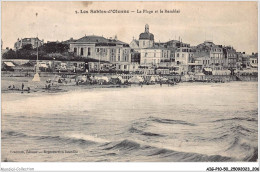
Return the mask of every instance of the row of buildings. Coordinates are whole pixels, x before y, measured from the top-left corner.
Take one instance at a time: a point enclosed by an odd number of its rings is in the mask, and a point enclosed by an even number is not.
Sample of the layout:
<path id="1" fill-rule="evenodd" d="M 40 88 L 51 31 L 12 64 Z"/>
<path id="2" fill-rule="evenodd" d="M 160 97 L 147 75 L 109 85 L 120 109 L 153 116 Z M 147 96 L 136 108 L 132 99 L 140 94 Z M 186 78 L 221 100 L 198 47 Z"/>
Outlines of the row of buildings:
<path id="1" fill-rule="evenodd" d="M 133 39 L 129 44 L 118 40 L 116 36 L 113 38 L 105 38 L 102 36 L 94 36 L 96 35 L 85 36 L 76 40 L 73 39 L 63 42 L 70 45 L 69 51 L 75 55 L 83 58 L 95 60 L 97 62 L 89 62 L 87 70 L 95 72 L 117 70 L 117 71 L 134 72 L 138 71 L 148 74 L 152 74 L 158 71 L 164 74 L 174 73 L 183 75 L 192 73 L 217 74 L 225 73 L 228 71 L 240 70 L 248 68 L 258 68 L 258 55 L 257 53 L 250 55 L 244 53 L 238 52 L 231 46 L 216 45 L 211 41 L 206 41 L 196 46 L 190 46 L 190 44 L 184 43 L 180 39 L 161 43 L 162 42 L 155 42 L 155 37 L 149 30 L 149 25 L 146 23 L 144 32 L 139 34 L 139 39 Z M 31 41 L 34 48 L 36 40 L 27 38 L 19 40 L 15 43 L 15 49 L 19 49 L 23 44 Z M 43 45 L 43 41 L 37 40 Z"/>

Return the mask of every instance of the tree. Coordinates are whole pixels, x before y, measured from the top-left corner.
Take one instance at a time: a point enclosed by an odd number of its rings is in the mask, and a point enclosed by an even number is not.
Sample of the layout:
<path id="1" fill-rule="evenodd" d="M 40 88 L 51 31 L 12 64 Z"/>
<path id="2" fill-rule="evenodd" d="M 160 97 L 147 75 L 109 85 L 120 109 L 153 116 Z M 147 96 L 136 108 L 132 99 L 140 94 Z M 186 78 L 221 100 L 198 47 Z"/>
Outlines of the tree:
<path id="1" fill-rule="evenodd" d="M 11 50 L 8 51 L 2 55 L 2 58 L 5 59 L 16 59 L 17 57 L 17 56 L 16 52 L 11 49 Z"/>
<path id="2" fill-rule="evenodd" d="M 22 49 L 27 50 L 32 50 L 33 49 L 32 44 L 25 44 L 27 45 L 23 45 L 22 48 Z"/>
<path id="3" fill-rule="evenodd" d="M 54 42 L 50 42 L 48 43 L 47 43 L 41 46 L 40 49 L 41 50 L 46 52 L 47 53 L 63 53 L 68 52 L 69 46 L 70 45 L 59 43 Z"/>

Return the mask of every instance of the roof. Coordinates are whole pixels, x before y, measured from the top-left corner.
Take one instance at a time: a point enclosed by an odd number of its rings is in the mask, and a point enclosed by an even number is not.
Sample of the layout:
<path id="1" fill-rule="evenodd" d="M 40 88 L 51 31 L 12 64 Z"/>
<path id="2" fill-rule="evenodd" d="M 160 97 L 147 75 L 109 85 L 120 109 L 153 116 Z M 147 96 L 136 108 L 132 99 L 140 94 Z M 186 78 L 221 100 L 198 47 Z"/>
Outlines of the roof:
<path id="1" fill-rule="evenodd" d="M 108 42 L 108 39 L 104 38 L 105 37 L 92 35 L 90 36 L 85 36 L 81 38 L 74 42 L 89 42 L 93 43 L 102 42 Z"/>
<path id="2" fill-rule="evenodd" d="M 10 67 L 14 67 L 15 65 L 11 62 L 4 62 L 4 64 Z"/>
<path id="3" fill-rule="evenodd" d="M 120 45 L 122 45 L 127 47 L 130 46 L 126 43 L 119 40 L 113 39 L 108 39 L 101 36 L 89 35 L 91 36 L 85 36 L 75 41 L 71 42 L 71 43 L 75 42 L 76 43 L 95 43 L 97 47 L 98 46 L 115 46 L 119 44 Z"/>
<path id="4" fill-rule="evenodd" d="M 40 41 L 40 39 L 38 38 L 22 38 L 24 39 L 20 39 L 24 42 L 31 42 L 31 40 L 36 40 Z"/>
<path id="5" fill-rule="evenodd" d="M 151 33 L 143 32 L 145 33 L 141 33 L 139 36 L 139 40 L 154 40 L 154 35 Z"/>
<path id="6" fill-rule="evenodd" d="M 139 41 L 135 39 L 133 40 L 139 47 Z"/>

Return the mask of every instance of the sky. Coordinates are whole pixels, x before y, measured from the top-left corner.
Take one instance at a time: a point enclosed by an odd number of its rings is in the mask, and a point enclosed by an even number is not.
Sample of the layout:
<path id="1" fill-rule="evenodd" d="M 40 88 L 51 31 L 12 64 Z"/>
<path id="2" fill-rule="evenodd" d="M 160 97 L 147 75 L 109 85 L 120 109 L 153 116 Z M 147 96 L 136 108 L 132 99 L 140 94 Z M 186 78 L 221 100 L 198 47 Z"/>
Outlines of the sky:
<path id="1" fill-rule="evenodd" d="M 3 48 L 8 47 L 13 48 L 14 44 L 18 38 L 36 37 L 37 36 L 45 41 L 63 41 L 71 38 L 78 39 L 86 35 L 97 35 L 107 37 L 113 37 L 116 35 L 119 40 L 129 43 L 135 38 L 138 39 L 140 33 L 144 32 L 145 23 L 150 26 L 150 32 L 154 34 L 155 42 L 165 42 L 173 39 L 177 39 L 181 38 L 183 42 L 189 43 L 193 46 L 197 45 L 207 40 L 212 40 L 215 44 L 226 45 L 231 45 L 238 51 L 249 53 L 257 52 L 258 44 L 258 25 L 257 2 L 193 2 L 97 2 L 30 2 L 2 2 L 1 11 L 1 31 L 2 29 L 1 38 L 3 42 Z M 129 10 L 131 13 L 116 13 L 104 14 L 82 13 L 75 14 L 81 10 L 89 11 L 92 10 Z M 156 10 L 175 10 L 180 10 L 180 13 L 155 13 Z M 143 12 L 143 10 L 153 11 L 153 13 L 137 13 L 137 10 Z"/>

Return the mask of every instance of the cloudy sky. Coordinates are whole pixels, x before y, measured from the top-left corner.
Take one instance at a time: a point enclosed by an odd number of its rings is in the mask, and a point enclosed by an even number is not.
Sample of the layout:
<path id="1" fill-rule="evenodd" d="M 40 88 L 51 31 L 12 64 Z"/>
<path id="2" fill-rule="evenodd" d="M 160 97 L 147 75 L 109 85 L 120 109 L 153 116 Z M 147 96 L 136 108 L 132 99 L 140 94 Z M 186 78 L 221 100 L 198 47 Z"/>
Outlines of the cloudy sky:
<path id="1" fill-rule="evenodd" d="M 144 31 L 145 24 L 149 24 L 150 28 L 150 32 L 154 34 L 156 42 L 162 42 L 181 37 L 182 41 L 194 45 L 201 43 L 205 40 L 213 40 L 215 44 L 231 45 L 239 51 L 244 51 L 248 53 L 257 52 L 258 30 L 257 17 L 257 2 L 2 2 L 2 24 L 1 22 L 3 47 L 8 47 L 12 48 L 17 38 L 34 37 L 38 34 L 38 37 L 44 41 L 67 40 L 72 37 L 75 39 L 81 38 L 85 35 L 98 35 L 106 37 L 113 37 L 117 35 L 118 39 L 125 42 L 130 43 L 133 37 L 138 38 L 139 34 Z M 81 10 L 124 10 L 135 11 L 128 14 L 78 14 L 74 13 Z M 143 11 L 144 9 L 155 12 L 155 10 L 180 10 L 180 13 L 154 13 L 150 14 L 146 13 L 137 13 L 136 10 Z"/>

